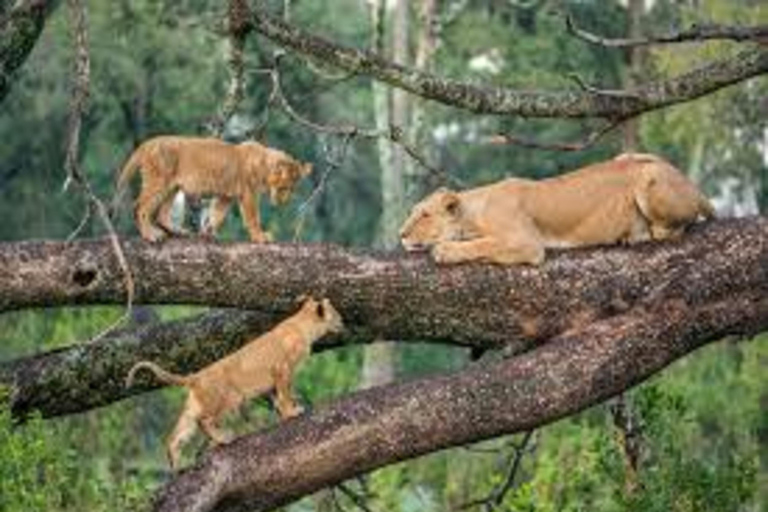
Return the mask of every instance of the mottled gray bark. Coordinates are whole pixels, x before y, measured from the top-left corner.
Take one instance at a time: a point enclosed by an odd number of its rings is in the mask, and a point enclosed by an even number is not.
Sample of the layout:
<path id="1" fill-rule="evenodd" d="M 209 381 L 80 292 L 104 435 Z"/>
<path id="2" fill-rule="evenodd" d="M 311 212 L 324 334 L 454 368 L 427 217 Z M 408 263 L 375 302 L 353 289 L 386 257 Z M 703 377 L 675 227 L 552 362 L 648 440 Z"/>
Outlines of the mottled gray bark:
<path id="1" fill-rule="evenodd" d="M 12 76 L 22 65 L 26 60 L 38 39 L 48 16 L 59 3 L 59 1 L 49 0 L 23 0 L 18 2 L 14 2 L 14 6 L 6 12 L 0 13 L 0 101 L 2 101 L 9 92 L 12 80 Z"/>
<path id="2" fill-rule="evenodd" d="M 641 113 L 692 100 L 722 88 L 768 72 L 768 49 L 764 46 L 756 46 L 719 60 L 715 60 L 676 77 L 639 85 L 626 95 L 604 94 L 588 91 L 523 91 L 506 88 L 482 86 L 445 78 L 396 64 L 376 54 L 365 50 L 343 46 L 271 17 L 262 9 L 254 9 L 253 28 L 276 43 L 309 57 L 351 72 L 367 75 L 425 98 L 481 114 L 521 115 L 525 117 L 548 117 L 571 118 L 597 117 L 617 119 L 630 118 Z"/>
<path id="3" fill-rule="evenodd" d="M 38 408 L 46 417 L 98 407 L 127 396 L 120 382 L 132 362 L 145 356 L 185 373 L 210 362 L 242 343 L 249 334 L 265 331 L 292 308 L 295 296 L 306 292 L 328 295 L 337 306 L 351 330 L 345 336 L 325 341 L 329 344 L 368 342 L 376 338 L 441 342 L 484 348 L 505 347 L 509 353 L 520 353 L 570 329 L 577 329 L 602 319 L 648 308 L 661 301 L 679 301 L 694 306 L 768 289 L 768 220 L 759 217 L 708 223 L 696 227 L 679 242 L 641 244 L 637 246 L 567 251 L 552 255 L 541 268 L 474 265 L 438 268 L 425 256 L 397 257 L 369 252 L 352 252 L 326 245 L 208 244 L 177 240 L 158 247 L 135 240 L 125 243 L 126 253 L 136 277 L 138 303 L 203 303 L 261 310 L 263 314 L 233 311 L 212 313 L 196 319 L 114 333 L 100 341 L 0 365 L 0 381 L 14 385 L 14 410 L 19 416 Z M 0 243 L 0 305 L 4 309 L 51 305 L 121 302 L 121 276 L 107 240 L 67 244 L 55 242 Z"/>
<path id="4" fill-rule="evenodd" d="M 103 406 L 121 399 L 162 387 L 156 379 L 139 379 L 134 387 L 127 389 L 124 380 L 130 367 L 140 360 L 149 359 L 173 371 L 189 373 L 209 364 L 240 347 L 254 337 L 272 328 L 283 316 L 253 311 L 233 310 L 218 310 L 184 319 L 159 324 L 125 328 L 109 333 L 98 340 L 0 363 L 0 384 L 9 388 L 11 413 L 18 419 L 23 419 L 32 412 L 39 412 L 44 418 L 75 413 Z M 368 343 L 375 337 L 364 328 L 352 327 L 340 335 L 327 336 L 314 345 L 315 352 L 344 345 Z"/>
<path id="5" fill-rule="evenodd" d="M 327 296 L 335 303 L 349 325 L 364 326 L 386 339 L 419 339 L 469 344 L 481 340 L 490 345 L 510 344 L 517 350 L 573 327 L 649 304 L 658 298 L 676 297 L 692 301 L 722 296 L 764 285 L 768 219 L 758 217 L 735 220 L 723 220 L 697 226 L 678 242 L 640 244 L 636 246 L 552 252 L 542 267 L 513 266 L 507 267 L 471 264 L 438 268 L 427 255 L 401 255 L 349 250 L 326 244 L 297 245 L 293 244 L 210 243 L 178 239 L 158 246 L 138 240 L 124 241 L 124 250 L 136 280 L 136 303 L 179 303 L 252 309 L 282 314 L 291 309 L 296 296 L 307 293 Z M 125 300 L 122 276 L 108 239 L 70 243 L 56 242 L 21 242 L 0 244 L 0 311 L 38 306 L 119 303 Z"/>
<path id="6" fill-rule="evenodd" d="M 630 312 L 567 331 L 540 348 L 516 358 L 477 364 L 458 372 L 356 393 L 267 431 L 245 436 L 208 453 L 197 465 L 181 474 L 160 490 L 153 510 L 160 512 L 249 511 L 269 511 L 316 490 L 385 465 L 449 447 L 535 428 L 600 402 L 636 384 L 697 347 L 728 334 L 744 335 L 768 327 L 768 300 L 760 290 L 719 298 L 709 297 L 691 301 L 682 298 L 662 299 Z M 677 261 L 681 265 L 696 263 Z"/>

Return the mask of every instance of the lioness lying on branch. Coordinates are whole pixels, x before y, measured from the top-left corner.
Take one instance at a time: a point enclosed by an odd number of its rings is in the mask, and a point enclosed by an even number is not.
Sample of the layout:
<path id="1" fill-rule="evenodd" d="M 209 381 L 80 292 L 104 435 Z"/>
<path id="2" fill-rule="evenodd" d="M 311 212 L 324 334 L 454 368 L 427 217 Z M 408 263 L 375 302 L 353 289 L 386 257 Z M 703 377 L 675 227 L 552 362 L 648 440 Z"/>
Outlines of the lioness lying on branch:
<path id="1" fill-rule="evenodd" d="M 468 261 L 483 261 L 502 264 L 526 263 L 536 265 L 543 261 L 546 248 L 560 248 L 675 238 L 700 217 L 710 218 L 714 216 L 713 208 L 705 196 L 678 170 L 660 157 L 648 154 L 622 154 L 612 160 L 592 165 L 558 177 L 537 181 L 513 178 L 462 192 L 440 189 L 415 205 L 400 231 L 402 245 L 408 252 L 430 248 L 436 263 L 456 263 Z"/>
<path id="2" fill-rule="evenodd" d="M 166 371 L 151 361 L 142 361 L 133 366 L 128 373 L 126 385 L 132 387 L 137 371 L 143 368 L 150 370 L 163 382 L 186 387 L 190 392 L 174 429 L 167 442 L 167 455 L 172 468 L 178 467 L 181 446 L 193 435 L 198 425 L 209 439 L 215 444 L 226 442 L 226 435 L 219 430 L 219 422 L 225 414 L 239 407 L 245 399 L 275 391 L 274 404 L 281 417 L 285 419 L 298 415 L 303 411 L 293 400 L 291 389 L 292 376 L 298 364 L 310 354 L 312 343 L 328 333 L 341 331 L 343 327 L 341 316 L 327 298 L 318 301 L 307 297 L 297 313 L 280 323 L 270 331 L 249 342 L 237 351 L 187 377 Z"/>
<path id="3" fill-rule="evenodd" d="M 172 226 L 171 209 L 176 192 L 180 190 L 191 196 L 214 196 L 207 222 L 203 227 L 203 234 L 213 237 L 224 220 L 233 201 L 238 201 L 244 223 L 252 241 L 261 242 L 269 240 L 269 234 L 262 231 L 256 194 L 268 191 L 273 204 L 280 204 L 288 199 L 299 179 L 311 173 L 311 164 L 298 162 L 284 152 L 250 141 L 234 145 L 217 139 L 173 136 L 160 136 L 145 141 L 132 153 L 118 176 L 116 198 L 120 195 L 137 169 L 141 169 L 142 182 L 141 191 L 136 201 L 135 214 L 138 229 L 143 239 L 156 242 L 169 234 L 184 234 Z"/>

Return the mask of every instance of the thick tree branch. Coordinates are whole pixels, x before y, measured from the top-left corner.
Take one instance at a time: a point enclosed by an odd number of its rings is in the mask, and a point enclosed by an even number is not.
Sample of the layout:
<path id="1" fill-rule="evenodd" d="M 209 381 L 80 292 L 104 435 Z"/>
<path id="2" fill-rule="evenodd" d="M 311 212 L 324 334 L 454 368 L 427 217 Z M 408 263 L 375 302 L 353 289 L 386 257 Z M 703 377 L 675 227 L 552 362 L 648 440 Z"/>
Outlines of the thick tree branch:
<path id="1" fill-rule="evenodd" d="M 768 327 L 768 300 L 760 290 L 741 295 L 717 299 L 706 303 L 672 299 L 565 332 L 542 347 L 521 356 L 489 364 L 478 364 L 459 372 L 360 392 L 262 433 L 245 436 L 208 453 L 195 467 L 182 473 L 160 491 L 154 509 L 159 512 L 248 511 L 269 511 L 314 491 L 382 466 L 442 449 L 502 435 L 529 430 L 598 403 L 638 383 L 680 357 L 705 343 L 730 334 L 744 334 Z"/>
<path id="2" fill-rule="evenodd" d="M 180 320 L 113 331 L 97 340 L 10 361 L 0 363 L 0 384 L 9 388 L 11 413 L 18 419 L 23 419 L 32 412 L 39 412 L 44 418 L 80 412 L 105 405 L 162 386 L 156 379 L 139 380 L 136 386 L 125 388 L 125 378 L 130 367 L 139 360 L 150 359 L 171 370 L 187 373 L 198 369 L 237 349 L 257 335 L 271 329 L 284 315 L 230 309 L 215 311 Z M 316 351 L 354 343 L 366 343 L 374 340 L 375 335 L 363 327 L 352 326 L 341 335 L 328 336 L 313 346 Z"/>
<path id="3" fill-rule="evenodd" d="M 697 226 L 678 242 L 641 244 L 631 247 L 551 252 L 547 262 L 539 268 L 514 266 L 464 265 L 437 268 L 428 256 L 418 255 L 401 257 L 366 251 L 348 251 L 332 245 L 209 243 L 192 240 L 173 240 L 158 246 L 135 239 L 124 243 L 126 257 L 136 277 L 136 303 L 180 303 L 249 309 L 283 313 L 293 308 L 294 298 L 305 293 L 329 296 L 349 324 L 365 326 L 387 339 L 420 339 L 468 343 L 479 340 L 498 345 L 509 343 L 522 348 L 575 326 L 641 306 L 658 298 L 678 297 L 694 301 L 766 285 L 764 268 L 768 259 L 768 219 L 756 218 L 717 221 Z M 122 274 L 108 239 L 73 242 L 21 242 L 0 244 L 0 310 L 71 304 L 123 303 Z"/>
<path id="4" fill-rule="evenodd" d="M 712 40 L 729 40 L 739 42 L 752 42 L 759 41 L 764 42 L 768 37 L 768 26 L 732 26 L 717 24 L 694 24 L 688 29 L 667 34 L 638 38 L 607 38 L 584 30 L 576 26 L 572 18 L 569 15 L 566 19 L 567 30 L 576 37 L 590 43 L 606 47 L 621 48 Z"/>
<path id="5" fill-rule="evenodd" d="M 768 288 L 768 220 L 758 217 L 738 220 L 719 221 L 697 226 L 679 242 L 642 244 L 635 247 L 569 251 L 552 255 L 541 268 L 470 265 L 437 269 L 426 257 L 395 258 L 368 252 L 351 252 L 325 245 L 206 244 L 189 241 L 172 241 L 157 247 L 136 240 L 125 244 L 126 254 L 138 278 L 137 301 L 147 303 L 200 303 L 258 309 L 265 313 L 218 312 L 166 325 L 114 332 L 100 341 L 0 365 L 0 381 L 14 387 L 13 411 L 20 417 L 35 408 L 47 416 L 76 412 L 103 405 L 148 388 L 124 391 L 121 380 L 132 361 L 147 357 L 179 371 L 191 371 L 215 359 L 242 343 L 249 334 L 265 331 L 293 307 L 293 299 L 304 292 L 328 295 L 341 311 L 350 330 L 345 337 L 327 340 L 328 344 L 371 342 L 375 337 L 453 343 L 485 349 L 504 346 L 508 353 L 521 353 L 569 329 L 671 299 L 696 304 Z M 107 241 L 87 241 L 78 243 L 30 242 L 0 244 L 0 305 L 2 309 L 69 304 L 119 303 L 123 296 L 118 265 Z"/>
<path id="6" fill-rule="evenodd" d="M 253 28 L 276 43 L 309 57 L 350 72 L 364 74 L 428 99 L 483 114 L 520 115 L 527 117 L 565 117 L 570 118 L 601 117 L 617 120 L 630 118 L 641 113 L 692 100 L 722 88 L 768 72 L 768 50 L 763 47 L 751 48 L 723 59 L 714 61 L 671 79 L 643 84 L 623 95 L 594 94 L 588 91 L 521 91 L 507 88 L 485 87 L 449 79 L 395 64 L 370 51 L 347 47 L 309 33 L 270 16 L 262 9 L 254 9 Z"/>
<path id="7" fill-rule="evenodd" d="M 60 2 L 56 0 L 23 0 L 15 3 L 16 5 L 5 14 L 0 14 L 0 102 L 4 99 L 10 89 L 13 74 L 26 60 L 38 39 L 47 18 Z"/>

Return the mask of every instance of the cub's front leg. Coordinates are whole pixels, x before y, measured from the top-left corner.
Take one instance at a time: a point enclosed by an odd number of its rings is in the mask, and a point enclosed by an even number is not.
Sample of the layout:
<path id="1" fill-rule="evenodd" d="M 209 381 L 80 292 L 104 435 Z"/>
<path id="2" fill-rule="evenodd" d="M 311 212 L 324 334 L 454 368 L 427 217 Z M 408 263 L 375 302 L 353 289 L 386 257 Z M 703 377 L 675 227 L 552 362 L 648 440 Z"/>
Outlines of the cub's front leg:
<path id="1" fill-rule="evenodd" d="M 474 261 L 488 262 L 505 265 L 516 264 L 527 264 L 538 265 L 544 260 L 544 246 L 536 240 L 528 240 L 517 243 L 506 242 L 490 237 L 483 237 L 467 241 L 446 241 L 438 243 L 433 247 L 432 252 L 435 262 L 441 264 L 451 264 Z"/>
<path id="2" fill-rule="evenodd" d="M 253 242 L 263 243 L 272 241 L 272 237 L 269 233 L 262 230 L 258 203 L 257 199 L 249 191 L 239 197 L 239 204 L 244 224 L 249 234 L 250 238 Z"/>

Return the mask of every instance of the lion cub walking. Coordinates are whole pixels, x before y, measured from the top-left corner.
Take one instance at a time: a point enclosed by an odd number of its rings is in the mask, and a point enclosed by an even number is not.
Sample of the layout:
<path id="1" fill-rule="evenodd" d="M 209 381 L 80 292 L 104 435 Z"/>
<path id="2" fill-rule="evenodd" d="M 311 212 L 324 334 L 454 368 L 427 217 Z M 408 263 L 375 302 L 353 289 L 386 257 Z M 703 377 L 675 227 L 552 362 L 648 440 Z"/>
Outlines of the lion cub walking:
<path id="1" fill-rule="evenodd" d="M 342 331 L 343 325 L 342 318 L 327 298 L 318 301 L 307 297 L 297 313 L 283 321 L 270 331 L 253 340 L 235 352 L 190 375 L 184 376 L 166 371 L 151 361 L 142 361 L 133 366 L 128 373 L 126 384 L 129 388 L 133 383 L 137 371 L 143 368 L 152 371 L 162 382 L 186 387 L 189 392 L 185 405 L 167 442 L 167 455 L 172 468 L 178 467 L 181 446 L 191 437 L 198 426 L 214 444 L 226 442 L 225 434 L 219 430 L 219 422 L 226 413 L 235 409 L 247 398 L 264 395 L 271 390 L 275 391 L 274 404 L 283 420 L 297 415 L 303 411 L 294 401 L 291 390 L 292 377 L 297 365 L 309 355 L 312 343 L 328 333 Z"/>
<path id="2" fill-rule="evenodd" d="M 311 164 L 298 162 L 282 151 L 251 141 L 231 145 L 218 139 L 174 136 L 160 136 L 145 141 L 131 155 L 121 171 L 118 179 L 116 197 L 119 196 L 136 170 L 141 169 L 142 182 L 141 191 L 136 201 L 135 214 L 138 229 L 143 239 L 156 242 L 169 234 L 182 234 L 183 230 L 177 230 L 172 225 L 171 210 L 174 197 L 178 190 L 193 196 L 214 196 L 207 222 L 203 229 L 204 235 L 213 236 L 224 220 L 232 202 L 237 201 L 251 240 L 261 242 L 269 240 L 269 235 L 262 230 L 259 213 L 257 194 L 268 191 L 273 205 L 283 203 L 289 198 L 297 181 L 311 173 Z"/>
<path id="3" fill-rule="evenodd" d="M 686 227 L 701 217 L 712 218 L 715 212 L 708 200 L 680 171 L 657 155 L 629 153 L 558 177 L 539 181 L 512 179 L 461 192 L 440 189 L 415 205 L 400 231 L 402 245 L 409 251 L 430 249 L 437 263 L 455 263 L 469 261 L 482 261 L 503 264 L 529 263 L 536 266 L 543 261 L 546 248 L 572 247 L 674 238 L 680 236 Z"/>

